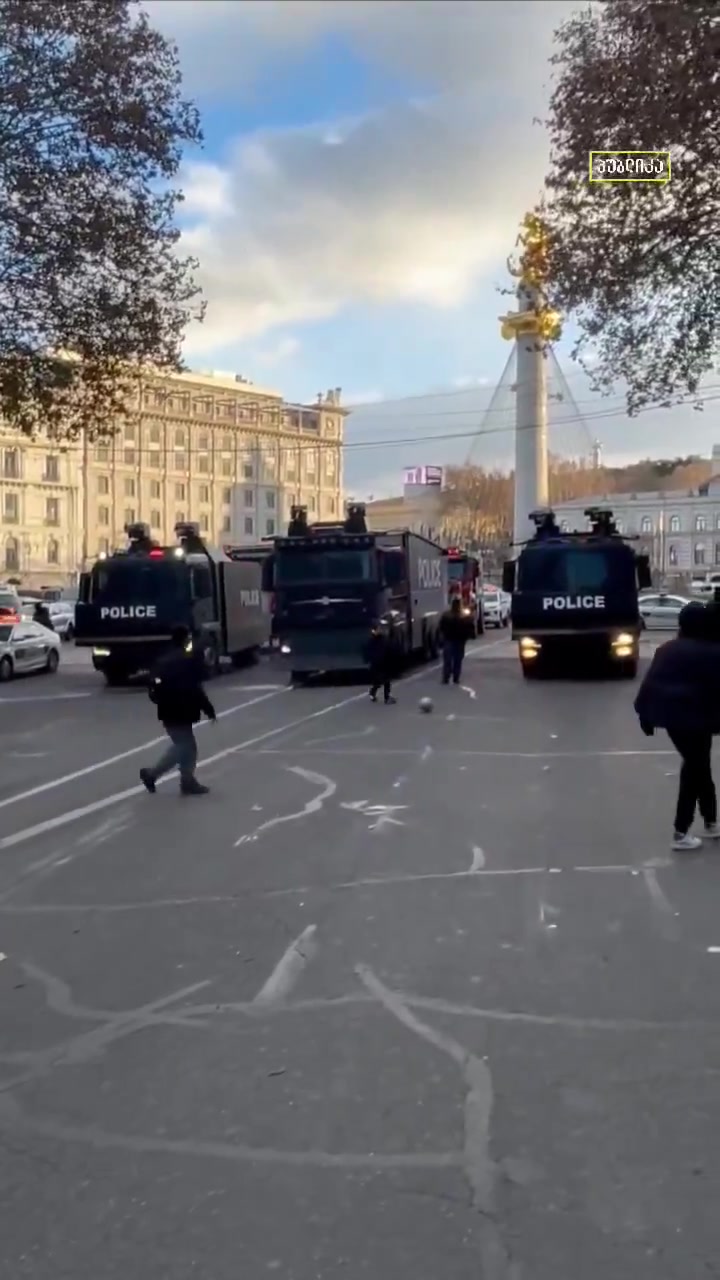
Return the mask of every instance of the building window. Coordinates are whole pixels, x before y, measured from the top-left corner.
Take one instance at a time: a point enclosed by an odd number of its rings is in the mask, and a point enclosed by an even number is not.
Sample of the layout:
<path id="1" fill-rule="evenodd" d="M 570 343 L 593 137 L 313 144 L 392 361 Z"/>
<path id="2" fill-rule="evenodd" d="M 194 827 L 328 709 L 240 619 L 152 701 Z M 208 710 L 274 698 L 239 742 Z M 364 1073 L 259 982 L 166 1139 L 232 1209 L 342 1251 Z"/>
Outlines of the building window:
<path id="1" fill-rule="evenodd" d="M 198 458 L 198 468 L 199 472 L 206 474 L 210 471 L 209 458 L 207 454 L 200 454 Z"/>
<path id="2" fill-rule="evenodd" d="M 161 440 L 161 429 L 159 425 L 152 425 L 149 430 L 149 439 L 151 443 L 160 444 Z"/>
<path id="3" fill-rule="evenodd" d="M 315 513 L 316 509 L 316 499 L 314 495 L 310 495 L 308 499 L 308 509 L 310 513 Z"/>
<path id="4" fill-rule="evenodd" d="M 275 534 L 275 520 L 271 518 L 267 518 L 265 524 L 265 531 L 267 536 L 271 536 Z"/>
<path id="5" fill-rule="evenodd" d="M 224 488 L 222 491 L 222 504 L 229 505 L 231 501 L 232 492 L 231 488 Z"/>
<path id="6" fill-rule="evenodd" d="M 48 564 L 55 565 L 59 564 L 59 544 L 57 540 L 53 538 L 50 538 L 47 546 L 47 560 Z"/>
<path id="7" fill-rule="evenodd" d="M 124 496 L 134 498 L 136 490 L 135 487 L 135 478 L 126 478 L 124 481 Z"/>
<path id="8" fill-rule="evenodd" d="M 126 508 L 124 512 L 124 528 L 136 522 L 136 514 L 134 508 Z"/>
<path id="9" fill-rule="evenodd" d="M 4 497 L 3 518 L 5 523 L 17 523 L 19 519 L 19 502 L 18 495 L 14 493 L 6 493 Z"/>
<path id="10" fill-rule="evenodd" d="M 181 524 L 185 522 L 185 512 L 181 510 L 175 512 L 175 524 Z"/>
<path id="11" fill-rule="evenodd" d="M 184 471 L 187 469 L 187 456 L 183 453 L 176 452 L 174 456 L 174 464 L 175 470 Z"/>
<path id="12" fill-rule="evenodd" d="M 160 529 L 162 524 L 161 514 L 159 510 L 155 509 L 151 511 L 151 525 L 153 528 Z"/>
<path id="13" fill-rule="evenodd" d="M 210 499 L 210 491 L 208 485 L 201 485 L 199 488 L 199 499 L 201 503 L 209 503 Z"/>
<path id="14" fill-rule="evenodd" d="M 161 463 L 161 453 L 157 450 L 149 450 L 147 456 L 148 466 L 154 469 L 160 468 Z"/>
<path id="15" fill-rule="evenodd" d="M 695 530 L 698 532 L 705 532 L 707 528 L 707 521 L 705 515 L 697 515 L 695 519 Z"/>
<path id="16" fill-rule="evenodd" d="M 207 513 L 202 513 L 200 516 L 200 528 L 201 532 L 207 533 L 209 528 L 209 519 Z"/>
<path id="17" fill-rule="evenodd" d="M 57 498 L 48 498 L 46 501 L 46 511 L 45 522 L 46 524 L 55 526 L 60 524 L 59 501 Z"/>
<path id="18" fill-rule="evenodd" d="M 209 443 L 209 438 L 207 434 L 204 434 L 199 437 L 198 445 L 199 451 L 204 452 L 209 451 L 210 444 Z"/>
<path id="19" fill-rule="evenodd" d="M 231 477 L 233 474 L 233 460 L 229 458 L 223 458 L 221 461 L 221 472 L 224 477 Z"/>
<path id="20" fill-rule="evenodd" d="M 247 507 L 252 507 L 254 504 L 254 493 L 252 489 L 245 489 L 244 492 L 244 505 Z"/>
<path id="21" fill-rule="evenodd" d="M 52 483 L 56 483 L 60 481 L 60 476 L 59 457 L 52 455 L 48 455 L 45 460 L 44 481 Z"/>
<path id="22" fill-rule="evenodd" d="M 227 435 L 223 437 L 222 448 L 225 452 L 233 452 L 233 437 Z"/>
<path id="23" fill-rule="evenodd" d="M 159 481 L 153 480 L 150 484 L 150 494 L 151 498 L 155 499 L 159 499 L 161 496 L 161 485 Z"/>
<path id="24" fill-rule="evenodd" d="M 314 476 L 316 473 L 316 465 L 315 450 L 308 450 L 306 458 L 306 472 L 308 476 Z"/>
<path id="25" fill-rule="evenodd" d="M 254 472 L 253 471 L 253 464 L 246 461 L 243 465 L 243 478 L 247 480 L 252 480 Z"/>
<path id="26" fill-rule="evenodd" d="M 99 463 L 107 463 L 110 458 L 110 448 L 106 445 L 98 445 L 96 449 L 96 458 Z"/>
<path id="27" fill-rule="evenodd" d="M 136 440 L 136 429 L 134 424 L 130 423 L 125 425 L 124 437 L 126 441 L 133 442 Z"/>
<path id="28" fill-rule="evenodd" d="M 109 540 L 106 538 L 100 538 L 98 544 L 98 552 L 103 555 L 107 555 L 109 551 Z"/>
<path id="29" fill-rule="evenodd" d="M 98 524 L 101 526 L 108 526 L 110 522 L 109 517 L 109 508 L 105 506 L 100 506 L 98 509 Z"/>
<path id="30" fill-rule="evenodd" d="M 641 520 L 641 534 L 645 534 L 652 533 L 652 519 L 648 516 L 643 516 Z"/>
<path id="31" fill-rule="evenodd" d="M 230 517 L 227 515 L 223 517 L 222 526 L 222 533 L 229 533 L 231 529 L 231 522 Z"/>
<path id="32" fill-rule="evenodd" d="M 296 461 L 294 456 L 288 456 L 286 463 L 286 476 L 288 480 L 293 480 L 296 475 Z"/>
<path id="33" fill-rule="evenodd" d="M 702 543 L 696 543 L 694 549 L 694 562 L 695 566 L 705 566 L 705 545 Z"/>
<path id="34" fill-rule="evenodd" d="M 329 514 L 334 515 L 336 512 L 336 499 L 332 496 L 328 501 L 328 506 Z"/>
<path id="35" fill-rule="evenodd" d="M 715 543 L 715 563 L 720 565 L 720 541 Z"/>
<path id="36" fill-rule="evenodd" d="M 181 483 L 175 483 L 175 497 L 176 501 L 185 501 L 186 495 L 186 488 L 185 484 Z"/>
<path id="37" fill-rule="evenodd" d="M 678 547 L 674 544 L 670 544 L 668 548 L 668 561 L 670 566 L 674 567 L 678 565 Z"/>
<path id="38" fill-rule="evenodd" d="M 669 526 L 669 531 L 672 533 L 680 533 L 680 517 L 676 515 L 672 515 L 670 519 Z"/>
<path id="39" fill-rule="evenodd" d="M 4 454 L 4 463 L 3 474 L 6 479 L 20 479 L 20 461 L 18 449 L 7 449 Z"/>
<path id="40" fill-rule="evenodd" d="M 13 538 L 9 538 L 6 542 L 5 547 L 5 571 L 19 571 L 20 565 L 19 543 L 17 539 Z"/>
<path id="41" fill-rule="evenodd" d="M 276 505 L 276 496 L 274 491 L 267 491 L 266 496 L 266 504 L 269 509 L 274 509 Z"/>
<path id="42" fill-rule="evenodd" d="M 329 479 L 334 479 L 336 472 L 336 459 L 334 451 L 328 451 L 326 454 L 326 477 Z"/>
<path id="43" fill-rule="evenodd" d="M 131 447 L 126 447 L 123 452 L 124 464 L 126 465 L 135 466 L 135 449 Z"/>
<path id="44" fill-rule="evenodd" d="M 180 428 L 175 430 L 175 444 L 176 448 L 184 449 L 186 444 L 186 434 L 184 429 Z"/>
<path id="45" fill-rule="evenodd" d="M 100 475 L 97 479 L 97 486 L 98 494 L 103 495 L 107 495 L 109 492 L 109 481 L 108 477 L 104 475 Z"/>
<path id="46" fill-rule="evenodd" d="M 244 533 L 247 535 L 252 535 L 254 532 L 254 522 L 252 516 L 246 516 L 244 519 Z"/>

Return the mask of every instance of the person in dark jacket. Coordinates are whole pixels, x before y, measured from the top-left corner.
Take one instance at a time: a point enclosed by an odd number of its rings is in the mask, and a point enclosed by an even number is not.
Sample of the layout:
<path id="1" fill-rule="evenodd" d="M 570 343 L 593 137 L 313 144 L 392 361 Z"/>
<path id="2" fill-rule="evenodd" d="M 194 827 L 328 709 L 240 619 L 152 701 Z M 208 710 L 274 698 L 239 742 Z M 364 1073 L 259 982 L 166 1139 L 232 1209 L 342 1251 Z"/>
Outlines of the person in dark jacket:
<path id="1" fill-rule="evenodd" d="M 382 627 L 380 623 L 374 623 L 364 651 L 364 656 L 370 668 L 370 685 L 369 696 L 373 702 L 377 701 L 377 695 L 381 686 L 383 690 L 385 704 L 394 704 L 396 701 L 391 692 L 394 663 L 394 653 L 391 638 L 386 628 Z"/>
<path id="2" fill-rule="evenodd" d="M 448 684 L 452 676 L 453 684 L 459 684 L 467 641 L 472 638 L 474 630 L 471 618 L 463 613 L 461 598 L 455 597 L 451 603 L 450 609 L 443 614 L 440 624 L 440 632 L 443 642 L 443 662 L 442 683 Z"/>
<path id="3" fill-rule="evenodd" d="M 34 605 L 33 616 L 33 621 L 38 624 L 50 630 L 55 630 L 51 615 L 47 606 L 44 602 L 39 601 Z"/>
<path id="4" fill-rule="evenodd" d="M 180 790 L 183 795 L 206 795 L 209 789 L 198 782 L 195 775 L 197 763 L 197 745 L 193 727 L 201 718 L 202 713 L 212 721 L 216 721 L 216 712 L 202 685 L 202 667 L 198 656 L 191 650 L 189 630 L 182 625 L 172 629 L 172 649 L 159 660 L 151 672 L 149 696 L 157 708 L 157 714 L 171 742 L 154 767 L 140 769 L 140 779 L 150 793 L 154 793 L 157 780 L 176 766 L 180 773 Z"/>
<path id="5" fill-rule="evenodd" d="M 687 851 L 699 848 L 703 840 L 689 833 L 697 806 L 704 821 L 705 838 L 720 839 L 716 793 L 711 770 L 712 736 L 720 731 L 720 645 L 713 638 L 712 621 L 709 611 L 698 601 L 685 606 L 679 614 L 679 635 L 659 647 L 643 680 L 634 704 L 644 733 L 649 736 L 659 727 L 666 730 L 682 761 L 672 846 L 675 851 Z"/>

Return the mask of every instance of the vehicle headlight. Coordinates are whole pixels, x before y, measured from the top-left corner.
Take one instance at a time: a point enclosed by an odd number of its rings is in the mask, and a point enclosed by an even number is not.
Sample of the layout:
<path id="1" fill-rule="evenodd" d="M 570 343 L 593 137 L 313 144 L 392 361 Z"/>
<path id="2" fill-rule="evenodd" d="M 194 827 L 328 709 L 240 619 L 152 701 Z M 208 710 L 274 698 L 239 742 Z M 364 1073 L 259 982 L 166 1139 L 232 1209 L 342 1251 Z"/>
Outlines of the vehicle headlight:
<path id="1" fill-rule="evenodd" d="M 290 646 L 284 644 L 280 646 L 280 652 L 285 655 L 289 655 L 291 652 Z"/>
<path id="2" fill-rule="evenodd" d="M 628 633 L 621 633 L 612 640 L 612 648 L 623 648 L 628 646 L 632 647 L 634 640 L 633 636 Z"/>
<path id="3" fill-rule="evenodd" d="M 522 637 L 520 640 L 520 652 L 522 657 L 535 657 L 539 652 L 541 647 L 540 642 L 530 637 Z"/>
<path id="4" fill-rule="evenodd" d="M 93 657 L 110 657 L 110 649 L 97 647 L 93 649 Z"/>

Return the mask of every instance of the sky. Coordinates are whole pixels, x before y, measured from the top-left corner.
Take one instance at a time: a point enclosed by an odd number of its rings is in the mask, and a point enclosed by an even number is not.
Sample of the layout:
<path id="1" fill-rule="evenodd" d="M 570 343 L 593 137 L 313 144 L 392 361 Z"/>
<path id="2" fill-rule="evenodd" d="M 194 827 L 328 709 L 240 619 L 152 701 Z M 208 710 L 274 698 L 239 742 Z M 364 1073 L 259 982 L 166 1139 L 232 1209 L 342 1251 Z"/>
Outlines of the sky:
<path id="1" fill-rule="evenodd" d="M 510 353 L 497 320 L 511 303 L 499 290 L 511 284 L 507 268 L 522 218 L 541 192 L 548 151 L 543 124 L 550 90 L 553 31 L 578 5 L 572 0 L 145 0 L 152 22 L 178 44 L 185 90 L 201 109 L 205 148 L 185 158 L 181 173 L 183 246 L 200 262 L 199 279 L 208 306 L 205 322 L 188 331 L 184 358 L 193 369 L 236 372 L 295 401 L 314 402 L 318 392 L 341 387 L 343 403 L 354 408 L 346 424 L 345 486 L 355 497 L 386 496 L 400 492 L 404 466 L 462 464 L 464 460 L 505 466 L 511 455 L 513 410 L 509 371 L 500 394 L 494 394 Z M 583 374 L 570 359 L 571 327 L 556 350 L 565 377 L 562 427 L 551 419 L 550 446 L 566 456 L 586 455 L 598 436 L 608 461 L 709 451 L 720 431 L 713 398 L 701 415 L 689 407 L 651 411 L 628 423 L 621 391 L 609 400 L 594 397 Z"/>

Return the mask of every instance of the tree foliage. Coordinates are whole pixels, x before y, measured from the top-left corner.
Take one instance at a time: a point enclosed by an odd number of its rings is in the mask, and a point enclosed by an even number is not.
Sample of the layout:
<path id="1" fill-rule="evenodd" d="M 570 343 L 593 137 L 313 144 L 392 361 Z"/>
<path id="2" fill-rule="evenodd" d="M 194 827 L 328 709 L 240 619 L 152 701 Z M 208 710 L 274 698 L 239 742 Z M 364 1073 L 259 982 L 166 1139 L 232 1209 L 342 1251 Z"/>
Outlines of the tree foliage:
<path id="1" fill-rule="evenodd" d="M 181 336 L 190 317 L 201 314 L 191 260 L 179 257 L 174 216 L 180 193 L 172 186 L 184 146 L 201 142 L 197 111 L 182 98 L 177 52 L 129 0 L 0 0 L 0 414 L 10 426 L 30 434 L 39 428 L 59 438 L 106 434 L 127 409 L 131 371 L 146 367 L 179 368 Z"/>
<path id="2" fill-rule="evenodd" d="M 652 402 L 671 405 L 682 394 L 696 396 L 701 377 L 712 367 L 720 339 L 720 11 L 717 0 L 603 0 L 568 19 L 556 34 L 556 80 L 550 108 L 551 159 L 542 209 L 551 237 L 549 298 L 552 305 L 578 319 L 580 338 L 574 354 L 581 360 L 590 348 L 594 358 L 587 371 L 595 388 L 607 393 L 621 379 L 627 384 L 627 406 L 631 416 Z M 667 184 L 623 182 L 597 185 L 588 182 L 590 150 L 671 150 L 672 176 Z"/>

